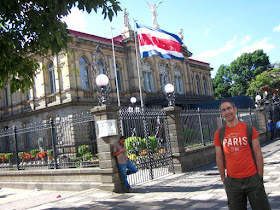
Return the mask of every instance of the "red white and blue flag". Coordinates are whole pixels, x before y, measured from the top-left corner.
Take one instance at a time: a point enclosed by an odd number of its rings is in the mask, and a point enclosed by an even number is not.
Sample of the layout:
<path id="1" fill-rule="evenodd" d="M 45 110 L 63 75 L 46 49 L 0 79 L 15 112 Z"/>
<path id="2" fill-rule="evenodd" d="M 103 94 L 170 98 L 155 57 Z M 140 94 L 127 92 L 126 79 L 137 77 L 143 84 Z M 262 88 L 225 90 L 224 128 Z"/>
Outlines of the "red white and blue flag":
<path id="1" fill-rule="evenodd" d="M 184 57 L 181 50 L 181 45 L 183 44 L 181 40 L 177 35 L 167 32 L 163 30 L 145 26 L 136 23 L 138 38 L 139 43 L 140 57 L 142 58 L 157 55 L 165 59 L 177 59 L 184 60 Z"/>

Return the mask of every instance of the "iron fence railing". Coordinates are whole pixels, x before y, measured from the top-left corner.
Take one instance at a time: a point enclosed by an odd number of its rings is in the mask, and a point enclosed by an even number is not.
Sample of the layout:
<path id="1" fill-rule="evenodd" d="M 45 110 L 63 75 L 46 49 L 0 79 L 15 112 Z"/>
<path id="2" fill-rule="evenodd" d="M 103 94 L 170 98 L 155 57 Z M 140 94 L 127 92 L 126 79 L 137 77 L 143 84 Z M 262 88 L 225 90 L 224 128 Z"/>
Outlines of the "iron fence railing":
<path id="1" fill-rule="evenodd" d="M 185 148 L 188 150 L 197 147 L 203 146 L 212 145 L 214 140 L 214 135 L 217 129 L 218 129 L 225 125 L 225 121 L 222 118 L 218 109 L 201 109 L 197 108 L 199 109 L 194 109 L 182 110 L 181 115 L 181 120 L 183 128 L 184 142 Z M 245 122 L 254 126 L 259 132 L 263 132 L 263 128 L 260 126 L 259 121 L 260 123 L 259 115 L 257 115 L 255 109 L 239 109 L 237 114 L 238 120 Z"/>
<path id="2" fill-rule="evenodd" d="M 87 113 L 72 115 L 65 117 L 59 117 L 44 121 L 30 124 L 26 124 L 5 129 L 0 132 L 0 169 L 28 169 L 51 168 L 63 168 L 87 166 L 98 166 L 97 145 L 94 125 L 94 115 Z"/>
<path id="3" fill-rule="evenodd" d="M 135 164 L 139 171 L 135 174 L 129 175 L 128 178 L 131 184 L 139 183 L 162 176 L 174 171 L 171 149 L 167 120 L 166 113 L 163 109 L 132 107 L 122 107 L 118 113 L 121 134 L 127 137 L 126 144 L 127 153 L 131 161 Z"/>

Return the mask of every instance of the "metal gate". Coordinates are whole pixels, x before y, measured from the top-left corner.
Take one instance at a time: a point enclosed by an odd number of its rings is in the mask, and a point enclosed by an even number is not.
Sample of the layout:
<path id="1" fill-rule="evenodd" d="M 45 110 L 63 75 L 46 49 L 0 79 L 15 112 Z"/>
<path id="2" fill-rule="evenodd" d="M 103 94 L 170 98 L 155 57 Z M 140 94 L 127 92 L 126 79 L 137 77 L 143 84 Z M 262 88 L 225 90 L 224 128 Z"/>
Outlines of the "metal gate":
<path id="1" fill-rule="evenodd" d="M 121 134 L 127 137 L 125 142 L 128 156 L 138 169 L 137 173 L 128 176 L 128 181 L 133 185 L 157 178 L 174 172 L 174 168 L 173 164 L 169 134 L 166 113 L 163 109 L 133 107 L 124 107 L 119 110 L 118 114 Z"/>

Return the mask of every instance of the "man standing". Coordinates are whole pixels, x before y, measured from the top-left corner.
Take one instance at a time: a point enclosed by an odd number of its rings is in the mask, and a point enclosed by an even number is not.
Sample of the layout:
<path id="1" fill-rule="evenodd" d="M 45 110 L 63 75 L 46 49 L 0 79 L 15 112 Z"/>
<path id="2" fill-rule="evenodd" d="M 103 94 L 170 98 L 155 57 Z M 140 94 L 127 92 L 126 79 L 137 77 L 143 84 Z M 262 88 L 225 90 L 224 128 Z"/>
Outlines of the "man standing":
<path id="1" fill-rule="evenodd" d="M 137 172 L 138 170 L 129 159 L 127 156 L 125 144 L 124 145 L 125 141 L 126 138 L 123 136 L 121 136 L 118 142 L 114 145 L 113 152 L 113 156 L 117 157 L 117 159 L 119 167 L 122 177 L 124 183 L 128 191 L 126 192 L 132 192 L 131 186 L 129 184 L 127 180 L 127 175 L 129 175 Z"/>
<path id="2" fill-rule="evenodd" d="M 280 136 L 280 119 L 278 122 L 277 120 L 276 127 L 276 133 L 278 139 Z"/>
<path id="3" fill-rule="evenodd" d="M 274 138 L 274 127 L 271 119 L 269 119 L 267 124 L 268 128 L 268 132 L 269 130 L 271 134 L 271 140 L 275 139 Z"/>
<path id="4" fill-rule="evenodd" d="M 253 210 L 258 209 L 265 210 L 270 208 L 263 184 L 263 159 L 260 144 L 258 138 L 259 135 L 255 128 L 253 128 L 252 135 L 252 151 L 248 140 L 246 128 L 246 123 L 238 121 L 236 116 L 237 108 L 232 101 L 226 100 L 221 102 L 220 107 L 221 115 L 226 121 L 225 131 L 223 139 L 223 145 L 221 145 L 219 130 L 216 131 L 214 139 L 214 143 L 216 150 L 216 160 L 219 172 L 227 194 L 229 208 L 232 210 L 240 210 L 247 209 L 247 197 Z M 225 176 L 225 165 L 227 170 L 227 176 Z M 253 151 L 255 158 L 255 162 L 251 152 Z"/>

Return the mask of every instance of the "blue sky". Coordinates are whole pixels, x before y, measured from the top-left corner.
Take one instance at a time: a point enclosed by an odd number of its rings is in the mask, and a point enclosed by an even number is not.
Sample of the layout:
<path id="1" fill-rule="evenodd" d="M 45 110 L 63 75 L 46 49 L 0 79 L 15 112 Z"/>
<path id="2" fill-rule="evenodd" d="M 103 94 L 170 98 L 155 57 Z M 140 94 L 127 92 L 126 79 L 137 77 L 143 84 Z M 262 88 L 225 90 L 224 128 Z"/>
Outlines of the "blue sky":
<path id="1" fill-rule="evenodd" d="M 158 23 L 161 29 L 178 35 L 180 28 L 183 28 L 184 43 L 193 54 L 191 58 L 209 63 L 213 70 L 210 74 L 214 77 L 220 65 L 224 64 L 228 65 L 244 52 L 252 52 L 258 49 L 263 49 L 265 53 L 269 56 L 271 63 L 280 62 L 280 0 L 237 0 L 233 1 L 217 0 L 164 0 L 157 9 L 158 15 Z M 107 19 L 104 20 L 100 10 L 97 14 L 93 12 L 90 14 L 73 9 L 70 15 L 65 20 L 69 28 L 75 30 L 107 38 L 111 38 L 111 27 L 115 28 L 113 31 L 113 37 L 121 34 L 123 27 L 123 12 L 119 12 L 112 22 Z M 129 14 L 130 24 L 134 29 L 133 19 L 137 20 L 138 23 L 143 25 L 152 26 L 152 14 L 147 4 L 147 0 L 119 0 L 122 9 L 126 9 Z M 152 4 L 158 4 L 161 0 L 148 0 Z"/>

